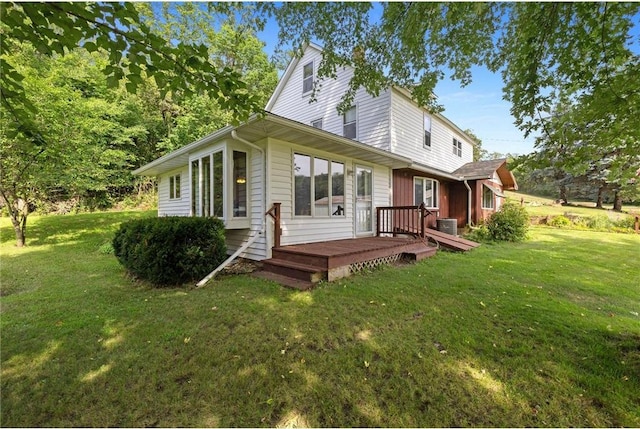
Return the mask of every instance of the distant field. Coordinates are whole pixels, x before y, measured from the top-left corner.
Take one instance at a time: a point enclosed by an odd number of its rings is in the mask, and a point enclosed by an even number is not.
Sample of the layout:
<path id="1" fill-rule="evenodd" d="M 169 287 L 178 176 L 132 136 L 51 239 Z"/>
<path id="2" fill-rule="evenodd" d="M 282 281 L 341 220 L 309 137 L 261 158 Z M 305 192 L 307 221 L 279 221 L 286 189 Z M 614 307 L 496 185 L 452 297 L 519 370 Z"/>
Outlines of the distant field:
<path id="1" fill-rule="evenodd" d="M 526 208 L 530 215 L 535 216 L 544 216 L 548 215 L 552 216 L 565 215 L 594 216 L 600 216 L 605 215 L 614 220 L 618 220 L 631 215 L 640 215 L 640 207 L 636 206 L 623 206 L 623 213 L 616 212 L 612 211 L 612 204 L 605 204 L 603 209 L 599 209 L 595 208 L 595 203 L 591 202 L 570 202 L 570 206 L 564 206 L 555 203 L 553 199 L 510 191 L 504 191 L 507 198 L 514 201 L 519 202 L 523 199 Z"/>

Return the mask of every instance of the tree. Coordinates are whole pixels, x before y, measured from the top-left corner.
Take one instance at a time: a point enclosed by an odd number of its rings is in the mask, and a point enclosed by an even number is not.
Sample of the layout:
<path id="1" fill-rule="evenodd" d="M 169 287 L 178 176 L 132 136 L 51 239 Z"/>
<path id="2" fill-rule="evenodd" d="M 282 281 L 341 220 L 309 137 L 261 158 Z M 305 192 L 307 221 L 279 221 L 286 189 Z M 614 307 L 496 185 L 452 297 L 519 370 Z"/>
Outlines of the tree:
<path id="1" fill-rule="evenodd" d="M 26 101 L 39 107 L 28 119 L 39 132 L 37 139 L 23 131 L 12 134 L 3 132 L 0 136 L 0 194 L 12 220 L 18 246 L 24 245 L 27 217 L 37 204 L 50 198 L 55 193 L 81 194 L 85 192 L 106 190 L 106 186 L 123 186 L 130 181 L 129 171 L 134 157 L 130 149 L 134 139 L 144 133 L 138 126 L 125 126 L 120 118 L 127 113 L 115 98 L 114 91 L 108 91 L 100 70 L 107 61 L 104 55 L 82 51 L 69 53 L 65 56 L 50 58 L 38 53 L 30 44 L 14 44 L 11 54 L 6 55 L 23 77 L 22 83 Z M 3 109 L 0 121 L 3 130 L 9 128 L 12 117 Z"/>
<path id="2" fill-rule="evenodd" d="M 145 22 L 149 22 L 151 28 L 167 40 L 177 40 L 187 44 L 201 44 L 207 47 L 210 61 L 219 68 L 229 68 L 240 74 L 248 92 L 252 93 L 261 107 L 265 105 L 277 83 L 278 78 L 276 69 L 263 51 L 264 43 L 255 36 L 255 27 L 250 19 L 244 18 L 244 22 L 240 22 L 233 16 L 221 21 L 201 4 L 192 3 L 176 4 L 164 3 L 159 7 L 153 8 L 148 4 L 141 6 L 141 14 Z M 216 99 L 206 94 L 184 94 L 178 90 L 167 94 L 167 103 L 173 105 L 175 109 L 169 134 L 160 145 L 164 151 L 171 151 L 214 131 L 233 121 L 233 113 L 221 106 Z M 253 9 L 248 7 L 245 15 Z"/>
<path id="3" fill-rule="evenodd" d="M 511 112 L 517 125 L 526 137 L 533 132 L 543 133 L 543 139 L 556 143 L 557 148 L 549 150 L 548 164 L 556 178 L 584 174 L 589 164 L 606 157 L 611 160 L 607 183 L 615 185 L 620 196 L 631 183 L 629 165 L 637 164 L 640 123 L 640 58 L 632 29 L 638 22 L 640 3 L 547 3 L 533 2 L 511 3 L 468 3 L 392 2 L 383 4 L 376 10 L 370 3 L 293 3 L 271 4 L 264 7 L 280 22 L 280 42 L 291 42 L 298 50 L 305 42 L 314 41 L 324 45 L 325 49 L 317 77 L 334 77 L 339 67 L 350 66 L 355 70 L 338 110 L 342 110 L 351 105 L 356 91 L 361 87 L 374 96 L 393 85 L 409 88 L 417 102 L 433 111 L 442 110 L 432 95 L 435 84 L 448 73 L 463 86 L 471 81 L 471 67 L 477 64 L 503 74 L 504 96 L 512 105 Z M 561 141 L 556 138 L 563 125 L 557 122 L 559 106 L 571 112 L 572 136 L 565 135 Z M 573 166 L 564 152 L 577 154 L 578 164 Z M 381 9 L 380 19 L 372 17 Z M 566 190 L 561 192 L 561 199 L 566 199 Z"/>
<path id="4" fill-rule="evenodd" d="M 214 53 L 198 39 L 184 40 L 162 37 L 145 22 L 139 10 L 145 8 L 129 3 L 10 3 L 1 7 L 0 64 L 2 75 L 0 115 L 2 123 L 0 187 L 1 201 L 11 214 L 18 246 L 24 245 L 27 216 L 33 208 L 56 192 L 70 194 L 101 194 L 131 184 L 130 168 L 158 156 L 157 144 L 168 137 L 180 108 L 164 97 L 169 94 L 188 103 L 199 98 L 216 107 L 225 122 L 237 122 L 263 107 L 265 102 L 263 92 L 247 86 L 241 75 L 251 73 L 239 63 L 229 64 L 215 60 Z M 234 6 L 229 4 L 209 4 L 208 12 L 222 16 L 235 16 Z M 253 44 L 255 54 L 256 38 L 236 37 L 236 48 Z M 254 86 L 267 88 L 277 78 L 265 76 Z M 90 69 L 92 77 L 76 77 L 75 72 Z M 252 19 L 247 28 L 260 27 L 260 19 Z M 90 58 L 89 62 L 71 66 L 71 61 Z M 47 73 L 47 67 L 57 71 L 57 78 Z M 254 55 L 257 61 L 267 57 Z M 155 114 L 153 104 L 160 111 Z"/>
<path id="5" fill-rule="evenodd" d="M 343 102 L 346 107 L 361 86 L 374 96 L 391 84 L 411 89 L 416 102 L 436 110 L 440 107 L 432 95 L 435 84 L 449 72 L 452 79 L 459 80 L 463 86 L 471 81 L 471 66 L 484 65 L 495 71 L 501 71 L 505 80 L 504 95 L 513 105 L 512 112 L 518 125 L 526 133 L 541 128 L 540 117 L 548 114 L 555 101 L 563 94 L 578 94 L 608 79 L 609 75 L 623 64 L 637 58 L 630 48 L 630 31 L 636 21 L 640 7 L 639 3 L 435 3 L 425 2 L 395 3 L 382 3 L 380 19 L 373 19 L 374 7 L 369 3 L 286 3 L 265 5 L 264 9 L 275 16 L 280 26 L 281 43 L 290 43 L 297 49 L 312 40 L 324 45 L 325 52 L 318 71 L 318 77 L 333 77 L 338 67 L 349 65 L 355 70 Z M 635 70 L 627 69 L 627 79 L 633 79 Z"/>

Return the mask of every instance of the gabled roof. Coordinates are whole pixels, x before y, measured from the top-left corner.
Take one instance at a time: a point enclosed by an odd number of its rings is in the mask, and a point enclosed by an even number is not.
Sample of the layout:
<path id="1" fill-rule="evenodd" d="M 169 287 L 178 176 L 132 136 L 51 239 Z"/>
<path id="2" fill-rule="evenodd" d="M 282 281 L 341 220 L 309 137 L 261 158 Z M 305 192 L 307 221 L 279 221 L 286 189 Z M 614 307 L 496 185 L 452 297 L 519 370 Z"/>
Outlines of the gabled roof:
<path id="1" fill-rule="evenodd" d="M 290 61 L 284 73 L 280 79 L 265 108 L 266 111 L 270 111 L 275 103 L 276 100 L 279 96 L 294 70 L 295 68 L 302 58 L 303 57 L 294 56 Z M 309 47 L 310 47 L 319 51 L 322 52 L 323 48 L 316 44 L 310 42 L 302 48 L 304 52 Z"/>
<path id="2" fill-rule="evenodd" d="M 479 180 L 492 178 L 494 173 L 497 173 L 503 185 L 503 188 L 509 190 L 517 190 L 518 188 L 515 177 L 507 167 L 507 159 L 503 158 L 504 159 L 487 160 L 468 163 L 457 169 L 453 174 L 460 177 L 463 180 Z"/>
<path id="3" fill-rule="evenodd" d="M 280 95 L 286 84 L 302 57 L 294 56 L 290 61 L 285 71 L 280 79 L 265 108 L 266 111 L 271 111 L 274 106 L 275 102 Z M 440 113 L 431 114 L 440 119 L 460 134 L 466 137 L 473 146 L 477 145 L 476 141 L 467 135 L 463 130 L 450 120 Z M 392 88 L 396 90 L 413 102 L 415 102 L 412 97 L 410 90 L 402 87 L 394 86 Z M 310 42 L 302 48 L 304 53 L 309 47 L 321 52 L 325 51 L 324 48 L 314 43 Z"/>

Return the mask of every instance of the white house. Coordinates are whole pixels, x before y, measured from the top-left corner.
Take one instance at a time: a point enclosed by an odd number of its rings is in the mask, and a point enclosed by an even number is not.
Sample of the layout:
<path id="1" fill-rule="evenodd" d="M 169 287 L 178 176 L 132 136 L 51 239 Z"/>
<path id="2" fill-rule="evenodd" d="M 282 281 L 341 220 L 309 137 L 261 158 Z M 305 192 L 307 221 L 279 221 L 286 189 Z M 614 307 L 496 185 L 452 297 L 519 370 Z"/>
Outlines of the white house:
<path id="1" fill-rule="evenodd" d="M 337 78 L 319 81 L 316 74 L 322 52 L 319 47 L 310 44 L 301 58 L 292 60 L 267 105 L 265 115 L 255 115 L 239 126 L 228 126 L 137 169 L 134 174 L 158 177 L 159 216 L 216 216 L 224 220 L 227 230 L 227 248 L 232 251 L 246 246 L 242 256 L 256 260 L 269 258 L 276 239 L 270 217 L 264 214 L 277 204 L 280 209 L 280 246 L 370 236 L 376 233 L 375 207 L 425 205 L 433 213 L 427 221 L 434 226 L 437 217 L 456 218 L 458 226 L 478 221 L 497 209 L 502 189 L 516 187 L 514 178 L 506 168 L 505 160 L 473 164 L 473 142 L 463 131 L 440 114 L 432 115 L 412 101 L 408 92 L 394 87 L 373 98 L 361 89 L 356 95 L 352 109 L 342 116 L 336 110 L 352 72 L 348 67 L 339 72 Z M 311 90 L 316 83 L 322 85 L 316 101 L 310 102 Z"/>

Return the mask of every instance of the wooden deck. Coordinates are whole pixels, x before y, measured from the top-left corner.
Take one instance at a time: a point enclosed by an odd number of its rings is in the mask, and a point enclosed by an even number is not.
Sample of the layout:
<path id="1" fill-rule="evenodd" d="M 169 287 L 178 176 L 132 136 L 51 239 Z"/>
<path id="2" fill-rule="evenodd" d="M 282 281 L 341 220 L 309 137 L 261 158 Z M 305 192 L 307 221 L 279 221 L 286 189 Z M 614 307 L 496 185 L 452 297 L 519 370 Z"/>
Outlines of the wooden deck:
<path id="1" fill-rule="evenodd" d="M 367 237 L 285 246 L 272 249 L 272 258 L 267 260 L 263 261 L 263 271 L 257 275 L 275 280 L 283 284 L 300 289 L 308 289 L 315 283 L 325 280 L 330 281 L 345 277 L 358 270 L 386 263 L 394 262 L 400 259 L 417 261 L 434 255 L 437 249 L 434 244 L 421 239 L 410 237 Z"/>

